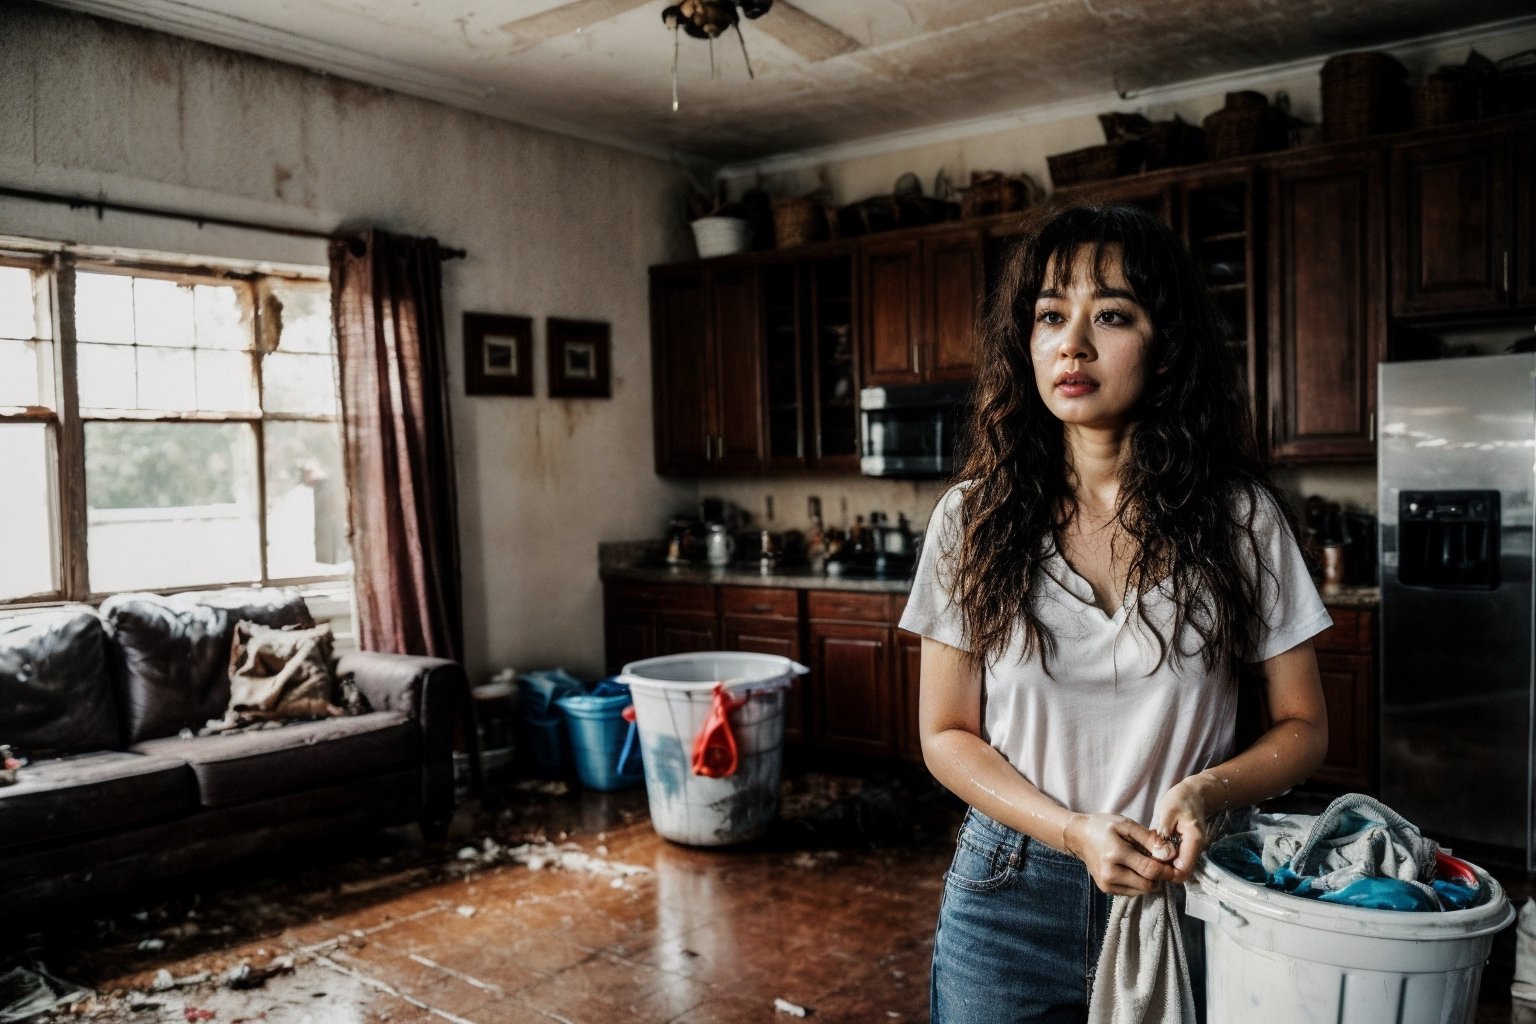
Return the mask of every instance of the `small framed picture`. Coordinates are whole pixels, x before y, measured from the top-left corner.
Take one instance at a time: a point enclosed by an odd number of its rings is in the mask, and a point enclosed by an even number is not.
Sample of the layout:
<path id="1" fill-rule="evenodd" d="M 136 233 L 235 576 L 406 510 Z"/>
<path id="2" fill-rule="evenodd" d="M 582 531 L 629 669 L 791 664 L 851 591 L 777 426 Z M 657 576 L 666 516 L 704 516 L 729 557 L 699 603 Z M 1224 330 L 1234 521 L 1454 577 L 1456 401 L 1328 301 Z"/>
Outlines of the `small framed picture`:
<path id="1" fill-rule="evenodd" d="M 465 350 L 465 392 L 470 395 L 533 396 L 532 321 L 529 317 L 465 312 L 462 318 Z"/>
<path id="2" fill-rule="evenodd" d="M 546 324 L 548 360 L 549 391 L 550 397 L 610 397 L 610 326 L 607 322 L 585 321 L 549 318 Z"/>

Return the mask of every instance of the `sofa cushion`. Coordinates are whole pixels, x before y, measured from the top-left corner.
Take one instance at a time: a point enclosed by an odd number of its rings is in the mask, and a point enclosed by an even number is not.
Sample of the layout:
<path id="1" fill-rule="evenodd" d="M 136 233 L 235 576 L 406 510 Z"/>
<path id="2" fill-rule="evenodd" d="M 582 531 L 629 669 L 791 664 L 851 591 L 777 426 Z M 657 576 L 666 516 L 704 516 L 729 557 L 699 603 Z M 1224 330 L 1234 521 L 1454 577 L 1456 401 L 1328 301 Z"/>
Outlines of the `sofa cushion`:
<path id="1" fill-rule="evenodd" d="M 341 716 L 346 712 L 334 701 L 337 689 L 331 670 L 333 638 L 329 623 L 308 629 L 294 628 L 276 629 L 242 620 L 235 625 L 229 669 L 231 699 L 224 721 L 233 725 L 262 721 L 298 720 Z"/>
<path id="2" fill-rule="evenodd" d="M 419 749 L 419 728 L 400 712 L 375 712 L 359 716 L 291 723 L 276 727 L 187 738 L 169 737 L 141 742 L 132 749 L 147 754 L 171 756 L 187 760 L 196 776 L 201 804 L 208 807 L 223 807 L 350 778 L 380 773 L 416 761 Z"/>
<path id="3" fill-rule="evenodd" d="M 194 779 L 188 765 L 177 757 L 106 751 L 33 762 L 19 772 L 16 785 L 0 788 L 0 849 L 85 833 L 110 831 L 154 821 L 197 809 Z"/>
<path id="4" fill-rule="evenodd" d="M 102 623 L 94 610 L 83 605 L 23 614 L 0 622 L 0 744 L 7 744 L 35 759 L 124 746 L 119 731 L 118 711 L 106 658 L 106 641 Z"/>
<path id="5" fill-rule="evenodd" d="M 223 715 L 230 696 L 228 671 L 234 625 L 241 619 L 271 626 L 314 626 L 303 599 L 294 590 L 249 588 L 166 596 L 139 593 L 114 595 L 102 603 L 101 614 L 111 641 L 109 654 L 118 683 L 128 744 L 175 734 L 186 727 L 195 729 Z"/>

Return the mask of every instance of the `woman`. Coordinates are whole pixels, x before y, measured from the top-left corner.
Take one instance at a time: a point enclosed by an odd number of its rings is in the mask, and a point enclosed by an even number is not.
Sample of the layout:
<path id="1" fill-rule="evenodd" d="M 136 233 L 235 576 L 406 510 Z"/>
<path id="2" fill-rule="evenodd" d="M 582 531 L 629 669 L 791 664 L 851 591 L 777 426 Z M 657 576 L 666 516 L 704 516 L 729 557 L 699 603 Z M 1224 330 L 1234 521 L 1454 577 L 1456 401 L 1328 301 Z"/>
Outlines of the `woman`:
<path id="1" fill-rule="evenodd" d="M 922 635 L 920 730 L 926 764 L 937 779 L 970 805 L 946 883 L 935 943 L 932 985 L 934 1023 L 1081 1020 L 1088 1000 L 1111 894 L 1139 896 L 1188 879 L 1207 841 L 1207 819 L 1278 794 L 1313 773 L 1327 751 L 1325 712 L 1311 638 L 1330 624 L 1295 542 L 1294 528 L 1257 455 L 1244 391 L 1212 305 L 1182 244 L 1162 222 L 1132 207 L 1073 206 L 1046 216 L 1012 252 L 985 328 L 970 448 L 961 479 L 938 503 L 901 626 Z M 1245 751 L 1233 752 L 1238 672 L 1245 662 L 1261 669 L 1272 727 Z"/>

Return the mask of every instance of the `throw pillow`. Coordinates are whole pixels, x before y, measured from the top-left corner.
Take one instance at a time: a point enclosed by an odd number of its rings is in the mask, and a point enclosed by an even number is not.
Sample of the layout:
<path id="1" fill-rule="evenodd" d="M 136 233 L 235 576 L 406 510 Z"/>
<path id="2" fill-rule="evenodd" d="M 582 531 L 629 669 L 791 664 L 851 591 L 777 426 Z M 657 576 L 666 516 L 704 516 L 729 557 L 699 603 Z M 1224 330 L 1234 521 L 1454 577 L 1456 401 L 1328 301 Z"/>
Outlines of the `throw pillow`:
<path id="1" fill-rule="evenodd" d="M 260 721 L 274 721 L 331 717 L 347 713 L 334 702 L 334 686 L 330 668 L 333 640 L 330 626 L 274 628 L 243 620 L 235 624 L 229 664 L 230 702 L 224 722 L 244 724 Z"/>

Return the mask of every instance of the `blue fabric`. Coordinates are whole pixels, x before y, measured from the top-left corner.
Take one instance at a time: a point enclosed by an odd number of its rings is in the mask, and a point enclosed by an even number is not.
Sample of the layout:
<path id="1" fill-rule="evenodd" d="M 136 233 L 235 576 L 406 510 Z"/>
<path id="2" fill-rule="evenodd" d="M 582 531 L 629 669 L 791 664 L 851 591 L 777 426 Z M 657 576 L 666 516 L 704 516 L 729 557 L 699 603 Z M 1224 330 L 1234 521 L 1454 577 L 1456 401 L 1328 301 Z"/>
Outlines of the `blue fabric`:
<path id="1" fill-rule="evenodd" d="M 1108 896 L 1099 891 L 1081 862 L 971 809 L 966 815 L 946 879 L 935 942 L 931 983 L 931 1022 L 937 1024 L 1074 1024 L 1085 1019 L 1095 969 L 1108 915 Z"/>
<path id="2" fill-rule="evenodd" d="M 1324 892 L 1316 897 L 1321 902 L 1371 909 L 1399 911 L 1430 912 L 1441 909 L 1436 899 L 1421 888 L 1397 879 L 1368 877 L 1359 879 L 1338 890 Z"/>
<path id="3" fill-rule="evenodd" d="M 1487 899 L 1488 893 L 1485 886 L 1480 883 L 1476 886 L 1470 886 L 1458 880 L 1444 879 L 1436 879 L 1431 884 L 1445 910 L 1459 910 L 1478 905 Z"/>

